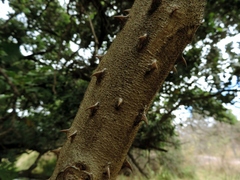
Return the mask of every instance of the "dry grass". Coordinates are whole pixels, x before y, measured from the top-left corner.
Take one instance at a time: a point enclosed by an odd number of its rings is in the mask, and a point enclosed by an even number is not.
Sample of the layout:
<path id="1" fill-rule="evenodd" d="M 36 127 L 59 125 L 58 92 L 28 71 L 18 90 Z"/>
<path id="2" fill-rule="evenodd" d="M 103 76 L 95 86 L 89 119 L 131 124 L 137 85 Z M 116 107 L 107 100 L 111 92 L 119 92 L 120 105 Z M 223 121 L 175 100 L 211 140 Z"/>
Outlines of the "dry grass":
<path id="1" fill-rule="evenodd" d="M 240 137 L 240 134 L 235 134 L 225 127 L 221 129 L 221 133 L 216 133 L 209 131 L 206 133 L 198 133 L 191 131 L 184 131 L 188 133 L 179 136 L 181 141 L 186 143 L 182 144 L 181 150 L 170 149 L 164 160 L 165 166 L 160 166 L 159 160 L 161 156 L 155 152 L 148 153 L 144 152 L 134 152 L 135 157 L 142 162 L 143 166 L 145 166 L 147 160 L 149 162 L 149 166 L 147 166 L 148 172 L 151 178 L 147 179 L 153 180 L 240 180 L 240 147 L 236 141 L 232 141 L 232 137 Z M 27 169 L 37 157 L 37 152 L 30 152 L 27 154 L 23 154 L 18 160 L 16 164 L 18 170 Z M 53 159 L 53 155 L 46 154 L 39 163 L 39 166 L 33 171 L 38 172 L 46 172 L 48 169 L 51 175 L 51 168 L 43 163 L 49 162 L 49 159 Z M 135 167 L 133 174 L 128 177 L 121 175 L 116 180 L 147 180 L 144 177 L 138 174 Z M 143 157 L 150 157 L 153 159 L 145 158 Z M 229 133 L 231 136 L 229 139 Z"/>
<path id="2" fill-rule="evenodd" d="M 154 172 L 150 172 L 151 176 L 150 180 L 240 180 L 240 145 L 239 141 L 240 133 L 240 124 L 232 126 L 224 124 L 216 123 L 216 125 L 211 127 L 207 126 L 202 128 L 192 129 L 188 128 L 183 130 L 184 134 L 180 134 L 179 138 L 183 143 L 180 151 L 169 150 L 168 154 L 169 154 L 167 158 L 164 159 L 168 161 L 165 165 L 170 166 L 170 171 L 169 169 L 165 169 L 161 165 L 160 170 Z M 144 177 L 137 175 L 126 178 L 127 177 L 119 177 L 118 180 L 143 180 Z M 176 165 L 177 169 L 177 173 L 170 165 Z M 156 159 L 158 157 L 153 157 Z M 180 158 L 182 160 L 177 160 Z"/>

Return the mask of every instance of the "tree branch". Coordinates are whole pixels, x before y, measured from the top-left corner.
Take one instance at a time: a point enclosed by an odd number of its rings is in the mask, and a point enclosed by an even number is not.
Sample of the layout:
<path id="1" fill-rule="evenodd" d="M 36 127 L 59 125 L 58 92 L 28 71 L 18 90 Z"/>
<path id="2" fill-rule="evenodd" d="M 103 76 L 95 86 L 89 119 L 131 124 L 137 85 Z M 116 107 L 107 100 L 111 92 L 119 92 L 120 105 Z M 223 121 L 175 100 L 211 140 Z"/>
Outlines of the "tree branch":
<path id="1" fill-rule="evenodd" d="M 131 160 L 141 174 L 144 175 L 148 180 L 149 177 L 148 176 L 144 171 L 139 165 L 136 161 L 132 154 L 129 152 L 128 151 L 128 155 Z"/>
<path id="2" fill-rule="evenodd" d="M 20 94 L 17 88 L 13 83 L 8 76 L 0 66 L 0 74 L 2 74 L 2 75 L 5 79 L 12 89 L 14 93 L 15 97 L 19 96 Z"/>
<path id="3" fill-rule="evenodd" d="M 26 56 L 24 56 L 20 59 L 27 59 L 34 60 L 36 62 L 42 63 L 41 62 L 36 60 L 34 56 L 39 55 L 43 55 L 52 51 L 56 46 L 54 45 L 50 46 L 44 51 L 41 51 L 35 52 L 30 55 Z M 44 63 L 43 65 L 45 65 Z"/>
<path id="4" fill-rule="evenodd" d="M 6 130 L 0 133 L 0 137 L 1 137 L 7 134 L 12 131 L 12 127 L 11 127 Z"/>
<path id="5" fill-rule="evenodd" d="M 44 153 L 39 153 L 39 154 L 33 164 L 26 170 L 21 171 L 19 174 L 20 177 L 28 177 L 32 176 L 32 172 L 31 174 L 32 170 L 34 170 L 36 168 L 39 161 L 43 154 Z"/>
<path id="6" fill-rule="evenodd" d="M 181 100 L 179 104 L 183 105 L 189 102 L 200 100 L 204 100 L 209 99 L 213 97 L 217 96 L 224 92 L 239 92 L 240 90 L 234 89 L 233 90 L 229 89 L 223 89 L 215 93 L 210 94 L 205 96 L 191 97 Z"/>
<path id="7" fill-rule="evenodd" d="M 97 46 L 99 46 L 99 42 L 96 34 L 94 28 L 90 17 L 88 15 L 88 18 L 91 30 L 93 34 L 95 42 L 95 48 L 94 52 L 96 52 L 93 54 L 97 54 L 97 52 L 99 47 Z"/>

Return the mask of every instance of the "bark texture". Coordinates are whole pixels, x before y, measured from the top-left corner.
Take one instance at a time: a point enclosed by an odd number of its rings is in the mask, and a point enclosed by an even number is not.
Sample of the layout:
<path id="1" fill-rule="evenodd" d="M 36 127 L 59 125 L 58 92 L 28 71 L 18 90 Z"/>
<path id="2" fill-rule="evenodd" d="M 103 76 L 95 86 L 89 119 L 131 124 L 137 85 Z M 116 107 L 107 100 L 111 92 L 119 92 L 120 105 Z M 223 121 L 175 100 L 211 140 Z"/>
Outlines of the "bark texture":
<path id="1" fill-rule="evenodd" d="M 182 52 L 188 43 L 190 43 L 195 32 L 202 21 L 205 2 L 204 0 L 136 0 L 129 14 L 126 18 L 127 22 L 112 44 L 108 51 L 104 56 L 95 72 L 93 73 L 92 78 L 78 112 L 71 127 L 65 130 L 67 137 L 67 141 L 61 149 L 55 170 L 50 180 L 61 179 L 89 179 L 100 180 L 115 179 L 124 163 L 127 153 L 142 122 L 147 122 L 146 115 L 148 108 L 156 93 L 173 67 L 177 59 L 181 56 Z"/>

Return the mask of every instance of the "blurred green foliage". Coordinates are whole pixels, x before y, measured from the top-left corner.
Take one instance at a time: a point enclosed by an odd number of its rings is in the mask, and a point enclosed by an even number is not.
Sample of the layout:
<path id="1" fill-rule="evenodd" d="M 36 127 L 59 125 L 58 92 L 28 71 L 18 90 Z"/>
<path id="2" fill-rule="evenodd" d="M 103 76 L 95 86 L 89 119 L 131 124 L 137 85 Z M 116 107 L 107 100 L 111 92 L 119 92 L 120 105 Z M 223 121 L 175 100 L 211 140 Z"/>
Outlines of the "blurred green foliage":
<path id="1" fill-rule="evenodd" d="M 14 162 L 19 155 L 28 150 L 33 150 L 43 154 L 62 145 L 65 138 L 59 131 L 69 127 L 77 111 L 86 89 L 92 72 L 97 66 L 98 60 L 95 55 L 106 53 L 114 37 L 121 28 L 119 22 L 112 17 L 114 15 L 127 13 L 123 11 L 131 7 L 133 0 L 69 1 L 65 3 L 55 0 L 10 0 L 1 3 L 8 3 L 12 11 L 8 13 L 8 19 L 0 19 L 0 158 Z M 225 0 L 209 0 L 207 6 L 203 23 L 199 28 L 193 41 L 183 53 L 188 64 L 187 68 L 182 63 L 176 64 L 178 73 L 170 73 L 163 86 L 157 95 L 151 108 L 148 113 L 149 125 L 142 126 L 133 144 L 133 148 L 161 150 L 171 144 L 175 145 L 177 141 L 169 142 L 176 135 L 173 121 L 176 117 L 175 111 L 183 106 L 190 113 L 198 113 L 205 117 L 212 117 L 216 120 L 234 124 L 236 117 L 223 105 L 240 103 L 236 97 L 239 92 L 240 56 L 233 50 L 236 44 L 231 43 L 226 46 L 228 57 L 224 58 L 217 44 L 224 38 L 233 36 L 239 33 L 240 27 L 239 19 L 240 4 L 238 0 L 229 1 Z M 1 162 L 0 169 L 9 169 L 9 172 L 15 169 L 8 168 L 6 163 Z"/>
<path id="2" fill-rule="evenodd" d="M 2 159 L 0 165 L 0 179 L 3 180 L 7 180 L 16 178 L 17 176 L 16 167 L 15 169 L 14 164 L 10 163 L 8 160 L 4 159 Z"/>

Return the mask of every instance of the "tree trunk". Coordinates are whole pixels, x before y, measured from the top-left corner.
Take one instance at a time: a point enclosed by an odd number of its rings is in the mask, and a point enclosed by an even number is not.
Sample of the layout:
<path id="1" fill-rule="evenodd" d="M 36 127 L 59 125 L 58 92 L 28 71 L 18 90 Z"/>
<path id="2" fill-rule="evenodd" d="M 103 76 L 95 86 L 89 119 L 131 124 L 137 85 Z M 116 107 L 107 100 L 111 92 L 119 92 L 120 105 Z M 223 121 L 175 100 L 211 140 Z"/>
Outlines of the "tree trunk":
<path id="1" fill-rule="evenodd" d="M 181 59 L 181 54 L 188 43 L 190 43 L 194 34 L 202 20 L 205 2 L 204 0 L 136 0 L 128 16 L 119 17 L 122 21 L 127 20 L 126 24 L 113 42 L 107 53 L 102 59 L 98 67 L 94 73 L 77 114 L 71 127 L 65 130 L 67 137 L 67 141 L 61 149 L 55 170 L 50 180 L 59 179 L 91 179 L 98 180 L 115 179 L 124 163 L 127 153 L 142 122 L 147 122 L 146 113 L 156 93 L 173 67 L 177 59 Z"/>

